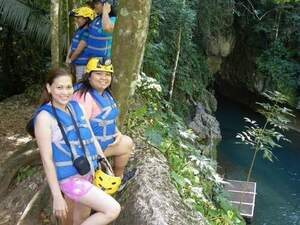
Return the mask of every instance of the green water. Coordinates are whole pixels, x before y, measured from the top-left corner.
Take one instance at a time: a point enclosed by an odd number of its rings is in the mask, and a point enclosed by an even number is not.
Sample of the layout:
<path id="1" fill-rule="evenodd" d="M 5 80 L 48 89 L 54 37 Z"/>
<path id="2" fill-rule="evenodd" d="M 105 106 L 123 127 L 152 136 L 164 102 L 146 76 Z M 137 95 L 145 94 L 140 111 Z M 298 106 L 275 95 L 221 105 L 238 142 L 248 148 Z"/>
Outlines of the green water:
<path id="1" fill-rule="evenodd" d="M 255 211 L 252 224 L 257 225 L 300 225 L 300 134 L 292 131 L 285 134 L 293 143 L 281 143 L 283 147 L 273 151 L 278 160 L 275 159 L 273 163 L 269 161 L 262 159 L 262 155 L 258 155 L 255 164 L 251 180 L 257 182 L 257 190 Z M 243 129 L 244 124 L 243 117 L 248 117 L 261 122 L 263 121 L 259 115 L 248 109 L 225 99 L 218 99 L 218 105 L 217 118 L 220 123 L 223 139 L 218 148 L 218 161 L 219 165 L 225 173 L 225 177 L 231 179 L 246 180 L 246 176 L 252 159 L 253 152 L 245 146 L 234 143 L 238 140 L 234 136 Z"/>

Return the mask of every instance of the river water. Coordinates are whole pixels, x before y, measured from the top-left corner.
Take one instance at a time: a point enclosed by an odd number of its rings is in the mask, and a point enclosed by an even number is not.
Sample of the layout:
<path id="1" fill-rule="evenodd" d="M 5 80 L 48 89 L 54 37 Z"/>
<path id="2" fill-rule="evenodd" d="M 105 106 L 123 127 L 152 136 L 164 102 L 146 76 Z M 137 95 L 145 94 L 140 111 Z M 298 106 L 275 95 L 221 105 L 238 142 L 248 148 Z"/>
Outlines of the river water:
<path id="1" fill-rule="evenodd" d="M 274 149 L 273 153 L 278 158 L 271 162 L 262 158 L 262 154 L 257 155 L 251 180 L 257 182 L 257 190 L 255 210 L 252 224 L 257 225 L 300 225 L 300 134 L 290 130 L 285 136 L 293 142 L 291 143 L 281 143 L 282 148 Z M 229 179 L 246 180 L 247 172 L 250 166 L 253 153 L 247 146 L 236 144 L 237 139 L 235 138 L 236 134 L 244 129 L 244 122 L 243 117 L 248 117 L 262 123 L 263 119 L 260 115 L 247 108 L 223 98 L 218 98 L 218 110 L 216 114 L 217 118 L 220 123 L 223 139 L 218 148 L 218 163 L 221 168 L 221 171 L 225 172 L 225 177 Z"/>

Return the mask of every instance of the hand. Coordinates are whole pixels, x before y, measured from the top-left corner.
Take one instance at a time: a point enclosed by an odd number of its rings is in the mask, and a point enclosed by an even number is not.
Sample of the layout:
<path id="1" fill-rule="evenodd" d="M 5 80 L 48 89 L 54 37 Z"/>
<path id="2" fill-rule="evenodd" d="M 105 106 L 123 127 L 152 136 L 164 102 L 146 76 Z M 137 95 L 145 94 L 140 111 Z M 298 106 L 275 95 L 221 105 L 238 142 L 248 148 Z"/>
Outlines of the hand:
<path id="1" fill-rule="evenodd" d="M 106 2 L 106 3 L 103 4 L 103 6 L 102 13 L 105 14 L 109 14 L 111 11 L 111 5 L 110 4 Z"/>
<path id="2" fill-rule="evenodd" d="M 57 197 L 54 197 L 53 200 L 53 214 L 57 217 L 61 218 L 65 218 L 67 217 L 68 209 L 67 205 L 64 198 L 61 196 Z"/>
<path id="3" fill-rule="evenodd" d="M 120 142 L 122 137 L 122 133 L 119 131 L 118 130 L 116 134 L 115 141 L 114 142 L 108 145 L 109 146 L 113 146 L 119 143 Z"/>

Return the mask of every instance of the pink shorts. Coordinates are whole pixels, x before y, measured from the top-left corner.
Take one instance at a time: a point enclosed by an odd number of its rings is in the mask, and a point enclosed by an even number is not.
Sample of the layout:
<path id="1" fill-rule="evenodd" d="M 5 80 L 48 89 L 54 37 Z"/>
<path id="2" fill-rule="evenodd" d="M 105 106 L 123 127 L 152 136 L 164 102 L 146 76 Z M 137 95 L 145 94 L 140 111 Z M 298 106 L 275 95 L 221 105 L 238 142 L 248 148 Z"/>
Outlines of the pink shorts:
<path id="1" fill-rule="evenodd" d="M 93 186 L 92 182 L 91 184 L 92 177 L 93 176 L 89 174 L 84 176 L 77 175 L 79 176 L 74 176 L 66 179 L 61 182 L 60 183 L 60 188 L 63 193 L 68 197 L 73 200 L 77 202 L 83 196 L 88 193 Z"/>

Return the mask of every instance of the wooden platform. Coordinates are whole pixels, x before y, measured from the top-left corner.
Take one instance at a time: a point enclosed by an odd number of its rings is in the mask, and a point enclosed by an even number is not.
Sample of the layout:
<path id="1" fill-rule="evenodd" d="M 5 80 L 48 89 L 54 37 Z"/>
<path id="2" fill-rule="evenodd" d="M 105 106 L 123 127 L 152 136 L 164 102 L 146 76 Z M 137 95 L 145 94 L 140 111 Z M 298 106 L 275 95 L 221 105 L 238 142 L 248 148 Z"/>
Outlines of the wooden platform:
<path id="1" fill-rule="evenodd" d="M 242 216 L 251 220 L 254 215 L 255 200 L 256 194 L 256 182 L 250 182 L 234 180 L 224 180 L 228 182 L 229 183 L 225 185 L 225 189 L 228 193 L 228 198 L 231 203 L 238 208 Z"/>

